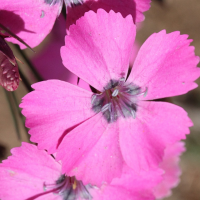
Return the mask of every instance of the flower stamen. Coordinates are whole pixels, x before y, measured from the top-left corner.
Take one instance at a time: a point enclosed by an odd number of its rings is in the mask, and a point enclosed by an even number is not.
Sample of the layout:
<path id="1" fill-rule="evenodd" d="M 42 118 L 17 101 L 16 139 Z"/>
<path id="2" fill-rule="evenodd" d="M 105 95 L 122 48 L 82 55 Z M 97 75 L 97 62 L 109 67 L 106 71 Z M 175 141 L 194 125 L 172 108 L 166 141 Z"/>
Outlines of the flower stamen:
<path id="1" fill-rule="evenodd" d="M 83 185 L 82 181 L 78 181 L 75 177 L 70 177 L 63 175 L 61 175 L 57 181 L 56 180 L 55 184 L 48 184 L 44 183 L 44 191 L 52 191 L 56 196 L 56 194 L 62 196 L 63 198 L 63 200 L 74 200 L 78 199 L 87 200 L 91 200 L 92 198 L 92 196 L 90 194 L 88 189 L 92 188 L 92 186 L 88 185 Z"/>
<path id="2" fill-rule="evenodd" d="M 121 115 L 124 118 L 130 117 L 136 118 L 138 96 L 145 95 L 146 97 L 148 89 L 146 88 L 144 92 L 141 91 L 141 88 L 136 85 L 132 83 L 127 83 L 125 82 L 125 78 L 121 78 L 119 81 L 111 80 L 104 89 L 104 92 L 103 92 L 99 94 L 94 94 L 92 97 L 91 104 L 92 102 L 92 108 L 96 113 L 101 112 L 105 118 L 108 122 L 112 122 L 116 121 Z"/>

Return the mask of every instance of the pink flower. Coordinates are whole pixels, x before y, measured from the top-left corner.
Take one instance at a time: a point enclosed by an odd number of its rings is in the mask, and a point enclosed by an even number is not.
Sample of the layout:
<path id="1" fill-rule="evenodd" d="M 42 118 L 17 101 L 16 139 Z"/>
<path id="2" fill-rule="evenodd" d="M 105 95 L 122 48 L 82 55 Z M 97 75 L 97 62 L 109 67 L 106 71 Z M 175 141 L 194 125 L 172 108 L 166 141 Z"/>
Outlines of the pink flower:
<path id="1" fill-rule="evenodd" d="M 180 180 L 179 179 L 181 172 L 179 165 L 180 155 L 185 151 L 184 144 L 185 143 L 179 142 L 178 142 L 174 144 L 173 145 L 166 148 L 165 153 L 163 160 L 164 161 L 160 164 L 160 168 L 162 168 L 165 172 L 163 176 L 163 180 L 155 187 L 154 192 L 155 195 L 157 199 L 161 199 L 163 198 L 171 195 L 171 190 L 172 188 L 177 186 Z"/>
<path id="2" fill-rule="evenodd" d="M 0 3 L 0 23 L 2 24 L 19 37 L 29 45 L 33 47 L 37 46 L 46 36 L 51 30 L 54 24 L 55 20 L 57 16 L 60 12 L 63 4 L 62 0 L 39 0 L 35 1 L 29 0 L 20 1 L 16 0 L 7 0 Z M 22 49 L 27 47 L 21 43 L 17 40 L 13 38 L 10 38 L 6 40 L 19 44 Z"/>
<path id="3" fill-rule="evenodd" d="M 37 46 L 46 36 L 51 30 L 57 17 L 60 13 L 63 5 L 63 0 L 39 0 L 35 1 L 29 0 L 20 1 L 16 0 L 9 0 L 1 2 L 0 9 L 0 23 L 9 29 L 15 34 L 19 37 L 30 46 L 33 47 Z M 150 0 L 108 0 L 83 0 L 85 1 L 79 0 L 65 0 L 66 4 L 69 8 L 67 19 L 68 26 L 73 23 L 87 11 L 91 9 L 96 10 L 99 8 L 103 8 L 108 11 L 112 9 L 118 12 L 119 11 L 125 15 L 131 14 L 136 22 L 144 20 L 143 12 L 149 9 L 150 5 Z M 8 41 L 19 44 L 22 49 L 27 47 L 14 38 L 9 38 Z M 73 3 L 75 6 L 70 7 Z"/>
<path id="4" fill-rule="evenodd" d="M 11 156 L 0 165 L 0 196 L 1 200 L 20 200 L 24 199 L 57 200 L 103 200 L 117 200 L 121 199 L 138 200 L 153 200 L 154 198 L 152 191 L 153 187 L 161 180 L 161 171 L 157 170 L 150 173 L 145 172 L 139 175 L 132 173 L 130 175 L 130 169 L 124 170 L 124 173 L 120 179 L 114 179 L 111 185 L 104 185 L 100 188 L 90 185 L 85 185 L 74 177 L 69 177 L 62 175 L 61 168 L 61 164 L 55 160 L 52 156 L 48 155 L 46 151 L 42 150 L 38 150 L 36 146 L 28 143 L 22 143 L 22 146 L 12 149 L 11 151 L 13 155 Z"/>
<path id="5" fill-rule="evenodd" d="M 120 177 L 124 167 L 128 166 L 138 172 L 142 170 L 149 170 L 157 168 L 163 157 L 165 147 L 185 138 L 185 134 L 189 133 L 189 127 L 192 123 L 183 109 L 170 103 L 162 102 L 146 101 L 170 96 L 183 94 L 198 86 L 193 81 L 199 77 L 200 71 L 196 66 L 199 60 L 194 54 L 194 48 L 189 46 L 191 40 L 187 40 L 187 35 L 180 35 L 178 31 L 166 35 L 165 30 L 150 36 L 140 49 L 128 78 L 127 77 L 130 56 L 134 42 L 136 29 L 130 15 L 124 19 L 120 13 L 108 12 L 100 9 L 95 13 L 90 11 L 77 21 L 76 25 L 72 25 L 69 31 L 70 33 L 65 39 L 66 46 L 61 48 L 61 55 L 65 66 L 72 72 L 95 88 L 97 93 L 90 92 L 68 83 L 56 80 L 44 81 L 33 85 L 34 91 L 25 96 L 21 105 L 23 109 L 22 113 L 26 116 L 26 126 L 30 128 L 31 141 L 37 143 L 40 149 L 47 149 L 49 153 L 57 152 L 56 160 L 62 160 L 63 167 L 62 172 L 70 176 L 75 176 L 86 184 L 101 185 L 103 181 L 109 183 L 115 177 Z"/>

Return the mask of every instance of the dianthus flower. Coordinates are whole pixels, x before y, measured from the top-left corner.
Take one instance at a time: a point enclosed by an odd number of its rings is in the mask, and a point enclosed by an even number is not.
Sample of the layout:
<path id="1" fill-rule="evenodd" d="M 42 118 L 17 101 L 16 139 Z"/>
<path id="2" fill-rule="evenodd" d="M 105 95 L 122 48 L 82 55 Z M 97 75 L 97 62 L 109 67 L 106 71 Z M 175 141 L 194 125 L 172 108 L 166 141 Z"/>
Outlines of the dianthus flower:
<path id="1" fill-rule="evenodd" d="M 30 46 L 33 47 L 37 46 L 46 36 L 51 30 L 57 17 L 60 13 L 62 9 L 63 3 L 64 1 L 68 9 L 69 7 L 71 11 L 68 11 L 67 22 L 68 26 L 73 23 L 87 11 L 90 10 L 95 10 L 98 8 L 103 8 L 108 11 L 112 9 L 116 11 L 120 11 L 125 15 L 131 14 L 136 23 L 144 20 L 143 12 L 148 10 L 150 6 L 150 0 L 108 0 L 63 0 L 19 0 L 7 0 L 0 3 L 0 24 L 2 24 L 11 31 L 19 37 Z M 27 47 L 14 38 L 9 38 L 8 41 L 19 44 L 22 49 Z"/>
<path id="2" fill-rule="evenodd" d="M 95 88 L 96 94 L 65 82 L 56 80 L 51 80 L 37 83 L 32 86 L 35 90 L 24 97 L 21 105 L 23 109 L 22 113 L 26 116 L 26 126 L 30 128 L 31 141 L 37 143 L 40 149 L 46 149 L 50 153 L 57 152 L 56 160 L 61 160 L 63 165 L 62 172 L 70 176 L 75 176 L 86 184 L 101 185 L 103 181 L 108 183 L 115 177 L 120 177 L 124 167 L 128 166 L 135 171 L 156 169 L 163 158 L 165 147 L 185 138 L 185 134 L 189 133 L 189 127 L 192 123 L 183 109 L 170 103 L 149 101 L 150 100 L 183 94 L 198 86 L 193 81 L 199 77 L 200 71 L 196 66 L 200 59 L 194 55 L 194 47 L 189 46 L 191 40 L 187 40 L 188 35 L 180 35 L 179 31 L 168 34 L 164 31 L 151 35 L 142 46 L 138 53 L 131 71 L 128 76 L 129 60 L 136 33 L 136 28 L 130 15 L 125 18 L 119 13 L 109 12 L 99 9 L 96 13 L 90 11 L 77 21 L 76 25 L 70 26 L 69 35 L 65 39 L 66 46 L 61 48 L 61 55 L 65 66 L 72 72 Z"/>
<path id="3" fill-rule="evenodd" d="M 114 179 L 110 185 L 103 184 L 100 188 L 89 184 L 85 185 L 74 177 L 69 177 L 62 174 L 61 169 L 61 164 L 45 151 L 44 150 L 40 150 L 34 145 L 26 143 L 22 143 L 22 146 L 11 150 L 12 154 L 8 159 L 3 161 L 0 165 L 0 200 L 31 200 L 35 199 L 46 200 L 97 200 L 117 200 L 121 199 L 136 200 L 154 200 L 153 189 L 161 180 L 161 170 L 155 170 L 150 173 L 144 172 L 139 175 L 138 174 L 130 173 L 130 169 L 123 170 L 125 171 L 121 178 Z"/>

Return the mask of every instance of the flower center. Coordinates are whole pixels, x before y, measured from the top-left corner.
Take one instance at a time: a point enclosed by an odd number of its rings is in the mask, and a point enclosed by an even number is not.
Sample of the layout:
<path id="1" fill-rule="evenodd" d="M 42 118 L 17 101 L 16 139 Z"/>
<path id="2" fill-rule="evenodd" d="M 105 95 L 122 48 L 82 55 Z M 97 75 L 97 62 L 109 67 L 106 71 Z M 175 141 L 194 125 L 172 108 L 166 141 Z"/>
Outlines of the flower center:
<path id="1" fill-rule="evenodd" d="M 121 78 L 119 81 L 113 80 L 110 81 L 104 89 L 104 92 L 103 92 L 99 94 L 94 94 L 91 101 L 92 105 L 92 109 L 97 113 L 102 112 L 102 113 L 106 120 L 110 123 L 114 122 L 119 118 L 117 117 L 121 116 L 125 118 L 130 117 L 136 118 L 137 104 L 138 99 L 137 97 L 142 95 L 146 96 L 147 92 L 147 87 L 144 92 L 142 92 L 140 87 L 132 83 L 129 83 L 125 82 L 125 78 Z"/>
<path id="2" fill-rule="evenodd" d="M 75 177 L 70 177 L 63 175 L 61 175 L 55 184 L 44 184 L 44 190 L 52 190 L 52 192 L 61 196 L 62 196 L 63 200 L 75 200 L 79 199 L 86 200 L 91 200 L 92 198 L 92 197 L 89 192 L 89 189 L 93 187 L 89 185 L 83 185 L 82 181 L 78 181 Z"/>

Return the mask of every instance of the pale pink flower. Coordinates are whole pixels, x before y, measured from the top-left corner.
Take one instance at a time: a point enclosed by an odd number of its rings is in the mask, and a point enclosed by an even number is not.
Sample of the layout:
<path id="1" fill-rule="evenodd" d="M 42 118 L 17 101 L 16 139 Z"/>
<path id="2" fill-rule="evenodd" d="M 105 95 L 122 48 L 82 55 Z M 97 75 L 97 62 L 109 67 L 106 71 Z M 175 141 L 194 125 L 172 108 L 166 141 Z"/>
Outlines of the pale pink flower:
<path id="1" fill-rule="evenodd" d="M 127 77 L 130 56 L 135 38 L 136 28 L 130 15 L 124 19 L 120 13 L 108 12 L 100 9 L 95 13 L 90 11 L 77 21 L 76 25 L 72 25 L 69 30 L 70 34 L 65 39 L 66 46 L 61 48 L 61 55 L 65 66 L 72 72 L 95 88 L 97 93 L 90 92 L 68 83 L 56 80 L 44 81 L 33 85 L 34 91 L 25 96 L 21 105 L 23 109 L 22 113 L 26 116 L 26 126 L 30 128 L 31 141 L 38 143 L 39 149 L 47 149 L 49 153 L 57 152 L 56 160 L 62 160 L 63 166 L 63 172 L 70 176 L 75 176 L 86 184 L 101 185 L 103 181 L 108 183 L 115 177 L 120 177 L 124 167 L 128 166 L 137 172 L 157 168 L 163 157 L 165 147 L 185 138 L 185 134 L 189 134 L 189 128 L 192 124 L 185 111 L 178 106 L 164 102 L 145 101 L 183 94 L 198 86 L 193 81 L 199 77 L 200 71 L 196 66 L 199 60 L 194 54 L 194 47 L 189 46 L 191 40 L 187 40 L 188 35 L 180 35 L 179 31 L 168 34 L 164 31 L 151 35 L 140 49 L 128 78 Z"/>
<path id="2" fill-rule="evenodd" d="M 180 156 L 185 150 L 183 142 L 178 142 L 166 148 L 162 163 L 160 164 L 160 168 L 164 170 L 165 173 L 163 175 L 163 180 L 155 187 L 154 192 L 156 199 L 163 199 L 163 198 L 171 195 L 171 189 L 177 186 L 180 180 L 179 178 L 181 173 L 181 170 L 179 166 Z"/>
<path id="3" fill-rule="evenodd" d="M 68 177 L 62 174 L 61 169 L 61 164 L 54 159 L 51 155 L 48 155 L 46 151 L 40 150 L 34 145 L 26 143 L 22 143 L 22 146 L 11 150 L 12 154 L 8 159 L 3 161 L 0 165 L 0 196 L 1 200 L 31 200 L 35 199 L 46 200 L 97 200 L 117 200 L 121 199 L 136 200 L 154 200 L 153 188 L 161 179 L 161 171 L 157 170 L 150 173 L 144 172 L 139 175 L 129 172 L 132 170 L 128 169 L 124 170 L 124 173 L 120 179 L 114 179 L 110 185 L 105 184 L 99 188 L 89 184 L 85 185 L 74 177 Z"/>

